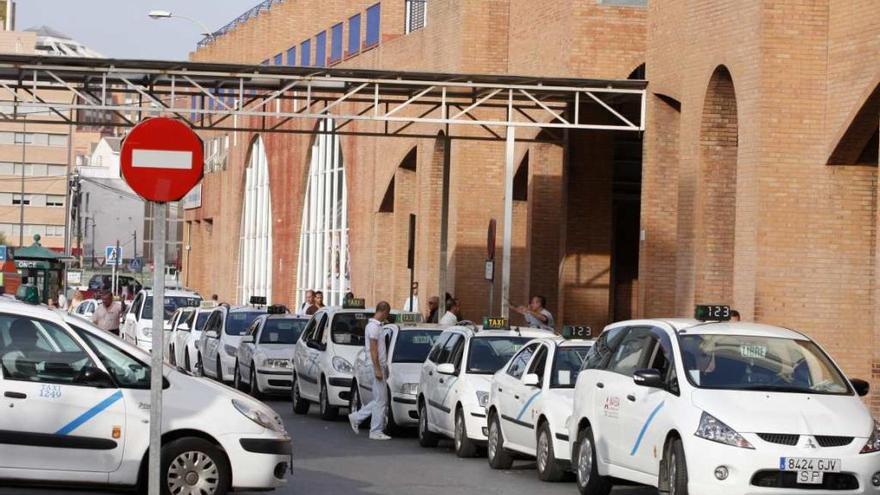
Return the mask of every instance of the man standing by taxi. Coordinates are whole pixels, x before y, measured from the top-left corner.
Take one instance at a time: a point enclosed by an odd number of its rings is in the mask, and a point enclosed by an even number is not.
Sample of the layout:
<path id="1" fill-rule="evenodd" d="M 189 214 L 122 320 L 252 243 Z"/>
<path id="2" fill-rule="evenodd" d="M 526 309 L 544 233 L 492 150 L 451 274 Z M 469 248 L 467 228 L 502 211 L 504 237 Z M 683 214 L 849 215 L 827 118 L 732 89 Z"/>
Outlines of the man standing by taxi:
<path id="1" fill-rule="evenodd" d="M 299 314 L 306 314 L 310 307 L 314 306 L 315 300 L 315 293 L 312 289 L 305 291 L 305 299 L 299 309 Z"/>
<path id="2" fill-rule="evenodd" d="M 391 438 L 383 432 L 388 402 L 388 396 L 386 380 L 388 375 L 387 360 L 387 352 L 385 340 L 382 336 L 382 325 L 390 313 L 390 306 L 388 302 L 382 301 L 377 304 L 375 314 L 369 321 L 365 329 L 365 350 L 370 359 L 373 371 L 372 389 L 373 395 L 372 401 L 348 415 L 354 433 L 359 434 L 359 426 L 367 417 L 371 417 L 370 433 L 369 438 L 373 440 L 387 440 Z"/>
<path id="3" fill-rule="evenodd" d="M 549 331 L 555 331 L 555 323 L 551 312 L 546 309 L 546 299 L 542 296 L 536 295 L 531 298 L 528 306 L 511 307 L 512 310 L 523 315 L 530 327 L 543 329 Z"/>
<path id="4" fill-rule="evenodd" d="M 123 309 L 120 302 L 113 301 L 113 294 L 109 291 L 104 291 L 102 295 L 102 304 L 99 305 L 92 316 L 92 321 L 97 327 L 110 333 L 118 337 L 120 334 L 120 328 L 121 316 Z"/>

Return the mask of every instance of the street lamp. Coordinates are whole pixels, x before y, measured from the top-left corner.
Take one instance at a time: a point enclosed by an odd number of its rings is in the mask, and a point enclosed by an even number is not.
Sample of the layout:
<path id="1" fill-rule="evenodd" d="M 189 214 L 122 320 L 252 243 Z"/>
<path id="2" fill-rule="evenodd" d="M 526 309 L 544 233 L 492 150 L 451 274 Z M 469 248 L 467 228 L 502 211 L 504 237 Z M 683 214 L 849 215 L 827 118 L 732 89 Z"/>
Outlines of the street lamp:
<path id="1" fill-rule="evenodd" d="M 173 14 L 172 12 L 165 10 L 153 10 L 148 13 L 149 17 L 155 20 L 178 18 L 192 22 L 202 29 L 202 35 L 209 38 L 213 37 L 213 33 L 207 27 L 204 23 L 193 18 L 177 14 Z"/>

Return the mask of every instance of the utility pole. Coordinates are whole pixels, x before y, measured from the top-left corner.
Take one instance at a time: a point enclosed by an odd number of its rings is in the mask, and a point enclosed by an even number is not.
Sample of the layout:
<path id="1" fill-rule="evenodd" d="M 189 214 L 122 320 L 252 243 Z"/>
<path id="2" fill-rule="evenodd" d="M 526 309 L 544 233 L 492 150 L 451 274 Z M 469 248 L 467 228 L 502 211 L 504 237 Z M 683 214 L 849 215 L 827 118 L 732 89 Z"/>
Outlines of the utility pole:
<path id="1" fill-rule="evenodd" d="M 19 229 L 20 233 L 19 238 L 19 247 L 24 247 L 25 206 L 25 174 L 26 148 L 28 139 L 27 130 L 27 114 L 22 114 L 22 134 L 21 163 L 21 179 L 20 196 L 19 200 L 20 204 L 20 218 Z"/>

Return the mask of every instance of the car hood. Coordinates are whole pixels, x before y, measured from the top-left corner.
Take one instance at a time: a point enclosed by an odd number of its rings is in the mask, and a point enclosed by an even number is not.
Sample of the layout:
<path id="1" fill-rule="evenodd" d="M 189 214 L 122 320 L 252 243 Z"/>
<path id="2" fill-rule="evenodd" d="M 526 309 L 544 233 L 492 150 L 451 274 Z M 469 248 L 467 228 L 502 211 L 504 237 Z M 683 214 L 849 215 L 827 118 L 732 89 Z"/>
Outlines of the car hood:
<path id="1" fill-rule="evenodd" d="M 868 437 L 873 427 L 873 420 L 866 406 L 855 396 L 849 396 L 749 391 L 695 390 L 692 394 L 693 405 L 715 417 L 740 433 L 771 433 Z"/>
<path id="2" fill-rule="evenodd" d="M 400 384 L 407 383 L 419 383 L 423 363 L 390 363 L 390 372 L 395 382 Z"/>
<path id="3" fill-rule="evenodd" d="M 467 376 L 469 382 L 475 391 L 483 391 L 488 392 L 491 388 L 491 383 L 493 375 L 473 374 L 468 374 Z"/>
<path id="4" fill-rule="evenodd" d="M 334 351 L 334 355 L 343 358 L 347 361 L 354 367 L 358 353 L 363 349 L 363 346 L 347 345 L 342 345 L 336 344 L 333 349 Z"/>
<path id="5" fill-rule="evenodd" d="M 290 345 L 261 345 L 258 351 L 259 354 L 267 358 L 278 359 L 293 359 L 294 353 L 294 347 Z"/>

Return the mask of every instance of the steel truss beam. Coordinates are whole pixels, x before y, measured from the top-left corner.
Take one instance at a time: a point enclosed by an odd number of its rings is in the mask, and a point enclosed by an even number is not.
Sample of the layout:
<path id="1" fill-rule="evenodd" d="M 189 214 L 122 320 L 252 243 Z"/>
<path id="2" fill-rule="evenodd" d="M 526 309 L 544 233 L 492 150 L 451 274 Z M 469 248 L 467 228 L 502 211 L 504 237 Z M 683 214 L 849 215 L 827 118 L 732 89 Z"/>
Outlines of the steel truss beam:
<path id="1" fill-rule="evenodd" d="M 143 117 L 161 115 L 183 119 L 196 130 L 215 131 L 296 132 L 313 128 L 321 120 L 332 119 L 353 135 L 417 137 L 431 134 L 438 126 L 451 131 L 453 138 L 505 141 L 505 129 L 509 127 L 550 131 L 544 134 L 554 137 L 553 129 L 644 131 L 645 81 L 550 79 L 454 74 L 422 74 L 401 72 L 158 62 L 2 55 L 0 59 L 0 104 L 12 105 L 13 111 L 0 114 L 0 121 L 20 121 L 31 107 L 49 108 L 58 115 L 73 116 L 62 121 L 66 124 L 130 127 Z M 60 96 L 50 101 L 38 95 L 48 91 Z M 295 124 L 306 120 L 309 125 Z"/>

